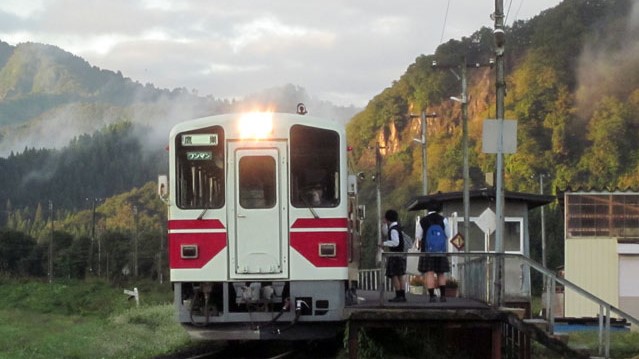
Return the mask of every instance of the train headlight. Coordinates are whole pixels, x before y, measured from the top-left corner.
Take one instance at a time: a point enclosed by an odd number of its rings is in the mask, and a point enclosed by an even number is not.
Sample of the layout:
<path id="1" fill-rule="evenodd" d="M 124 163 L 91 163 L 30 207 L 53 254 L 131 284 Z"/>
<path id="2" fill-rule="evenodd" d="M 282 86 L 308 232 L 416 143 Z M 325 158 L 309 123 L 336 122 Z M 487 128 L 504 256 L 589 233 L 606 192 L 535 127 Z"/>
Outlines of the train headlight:
<path id="1" fill-rule="evenodd" d="M 263 139 L 272 135 L 273 127 L 273 120 L 271 112 L 250 112 L 242 115 L 239 120 L 240 132 L 241 139 Z"/>
<path id="2" fill-rule="evenodd" d="M 336 244 L 334 243 L 320 243 L 319 246 L 319 256 L 322 257 L 336 257 Z"/>
<path id="3" fill-rule="evenodd" d="M 182 245 L 181 246 L 181 252 L 180 250 L 182 260 L 183 259 L 194 259 L 198 258 L 199 255 L 198 246 L 193 244 L 189 244 L 189 245 L 184 244 Z"/>

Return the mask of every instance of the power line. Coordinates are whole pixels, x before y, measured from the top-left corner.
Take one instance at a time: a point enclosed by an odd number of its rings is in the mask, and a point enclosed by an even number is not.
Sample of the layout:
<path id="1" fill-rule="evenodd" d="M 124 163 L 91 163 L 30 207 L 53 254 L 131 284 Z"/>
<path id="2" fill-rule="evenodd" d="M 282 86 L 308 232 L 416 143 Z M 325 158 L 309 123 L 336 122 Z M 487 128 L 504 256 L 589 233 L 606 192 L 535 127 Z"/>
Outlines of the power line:
<path id="1" fill-rule="evenodd" d="M 524 2 L 524 0 L 521 0 L 519 3 L 518 7 L 514 15 L 514 20 L 511 22 L 513 23 L 517 20 L 518 16 Z M 504 21 L 504 24 L 507 24 L 508 20 L 508 18 L 511 8 L 512 4 L 512 0 L 510 0 Z"/>
<path id="2" fill-rule="evenodd" d="M 518 15 L 520 11 L 523 4 L 524 0 L 522 0 L 520 3 L 518 8 L 515 14 L 515 21 L 518 17 Z"/>
<path id="3" fill-rule="evenodd" d="M 443 39 L 445 31 L 447 20 L 448 14 L 449 12 L 450 0 L 448 0 L 446 9 L 444 22 L 443 24 L 442 31 L 440 39 L 440 45 L 443 41 Z"/>
<path id="4" fill-rule="evenodd" d="M 507 20 L 509 15 L 512 4 L 512 0 L 509 1 L 508 10 L 507 9 L 506 13 L 504 20 L 504 23 L 507 24 Z M 523 1 L 523 0 L 520 2 L 520 6 Z"/>

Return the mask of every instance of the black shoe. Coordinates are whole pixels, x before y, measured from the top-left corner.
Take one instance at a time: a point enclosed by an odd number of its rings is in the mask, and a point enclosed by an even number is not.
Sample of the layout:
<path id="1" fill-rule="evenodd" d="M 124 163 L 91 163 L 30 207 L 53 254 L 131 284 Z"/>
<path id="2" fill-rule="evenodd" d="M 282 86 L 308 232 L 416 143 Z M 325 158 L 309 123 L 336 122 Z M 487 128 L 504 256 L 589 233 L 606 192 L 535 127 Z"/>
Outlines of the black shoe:
<path id="1" fill-rule="evenodd" d="M 436 302 L 436 298 L 435 296 L 431 296 L 429 299 L 430 304 L 431 303 L 435 303 Z"/>
<path id="2" fill-rule="evenodd" d="M 445 296 L 441 296 L 443 297 L 440 297 L 440 302 L 446 302 L 447 300 Z"/>

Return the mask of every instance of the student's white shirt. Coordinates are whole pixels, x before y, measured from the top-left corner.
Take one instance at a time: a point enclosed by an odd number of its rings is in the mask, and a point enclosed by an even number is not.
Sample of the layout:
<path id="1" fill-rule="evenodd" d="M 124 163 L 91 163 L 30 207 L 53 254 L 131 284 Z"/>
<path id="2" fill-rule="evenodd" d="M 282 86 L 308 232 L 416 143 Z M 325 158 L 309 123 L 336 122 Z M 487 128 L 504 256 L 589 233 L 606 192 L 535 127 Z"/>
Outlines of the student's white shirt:
<path id="1" fill-rule="evenodd" d="M 399 235 L 398 230 L 394 231 L 390 231 L 390 238 L 382 243 L 384 246 L 391 247 L 397 247 L 399 244 Z M 393 222 L 389 224 L 388 228 L 390 228 L 398 224 L 398 222 Z"/>

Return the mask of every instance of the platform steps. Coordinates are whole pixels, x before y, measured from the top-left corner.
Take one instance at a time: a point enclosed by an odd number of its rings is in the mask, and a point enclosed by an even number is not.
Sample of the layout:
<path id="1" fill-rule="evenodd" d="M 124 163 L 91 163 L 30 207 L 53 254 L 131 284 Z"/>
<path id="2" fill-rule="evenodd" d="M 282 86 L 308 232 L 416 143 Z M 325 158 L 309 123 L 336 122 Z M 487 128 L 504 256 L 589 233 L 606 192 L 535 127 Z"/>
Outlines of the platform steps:
<path id="1" fill-rule="evenodd" d="M 551 334 L 547 332 L 548 324 L 546 320 L 542 319 L 524 319 L 522 314 L 519 309 L 503 308 L 508 312 L 507 323 L 523 333 L 528 337 L 556 353 L 568 358 L 579 358 L 588 359 L 592 358 L 586 348 L 573 348 L 568 345 L 568 334 Z"/>

